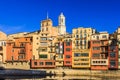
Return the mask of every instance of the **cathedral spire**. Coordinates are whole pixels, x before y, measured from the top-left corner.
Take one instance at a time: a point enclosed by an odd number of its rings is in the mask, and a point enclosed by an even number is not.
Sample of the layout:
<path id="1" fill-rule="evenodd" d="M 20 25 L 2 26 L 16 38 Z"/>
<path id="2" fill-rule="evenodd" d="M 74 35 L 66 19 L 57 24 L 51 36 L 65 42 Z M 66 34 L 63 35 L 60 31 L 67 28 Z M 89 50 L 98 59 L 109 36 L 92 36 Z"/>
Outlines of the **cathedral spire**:
<path id="1" fill-rule="evenodd" d="M 47 21 L 49 18 L 48 12 L 47 11 Z"/>
<path id="2" fill-rule="evenodd" d="M 65 21 L 65 17 L 62 12 L 61 12 L 58 18 L 58 30 L 59 34 L 63 34 L 61 35 L 66 34 L 66 30 Z"/>
<path id="3" fill-rule="evenodd" d="M 65 17 L 61 11 L 61 14 L 59 16 L 59 25 L 65 26 Z"/>

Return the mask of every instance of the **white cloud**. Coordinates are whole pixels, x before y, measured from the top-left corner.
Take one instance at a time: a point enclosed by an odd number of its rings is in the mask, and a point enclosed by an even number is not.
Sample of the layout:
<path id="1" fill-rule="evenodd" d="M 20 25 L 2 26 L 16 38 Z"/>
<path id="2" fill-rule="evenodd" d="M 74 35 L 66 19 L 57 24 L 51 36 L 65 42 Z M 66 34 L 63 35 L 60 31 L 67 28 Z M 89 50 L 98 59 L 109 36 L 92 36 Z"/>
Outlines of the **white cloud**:
<path id="1" fill-rule="evenodd" d="M 6 33 L 7 34 L 19 32 L 21 32 L 21 29 L 22 31 L 25 27 L 25 25 L 17 26 L 12 26 L 4 25 L 0 24 L 0 31 L 2 31 Z"/>

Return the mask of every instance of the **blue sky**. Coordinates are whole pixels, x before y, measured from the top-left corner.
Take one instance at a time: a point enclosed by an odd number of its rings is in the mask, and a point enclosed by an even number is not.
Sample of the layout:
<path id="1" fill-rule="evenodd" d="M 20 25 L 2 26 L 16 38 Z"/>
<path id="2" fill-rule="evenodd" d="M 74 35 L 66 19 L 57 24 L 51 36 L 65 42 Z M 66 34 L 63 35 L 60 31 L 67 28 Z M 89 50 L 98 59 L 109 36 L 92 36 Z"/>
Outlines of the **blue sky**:
<path id="1" fill-rule="evenodd" d="M 0 0 L 0 30 L 6 33 L 6 34 L 10 34 L 20 32 L 30 32 L 35 31 L 40 29 L 40 21 L 46 19 L 46 15 L 48 11 L 49 17 L 50 18 L 51 18 L 53 22 L 53 25 L 56 26 L 58 25 L 58 16 L 59 16 L 61 12 L 63 12 L 66 18 L 66 22 L 67 32 L 69 32 L 71 33 L 73 28 L 84 27 L 91 27 L 97 29 L 97 31 L 107 31 L 110 33 L 114 32 L 120 25 L 120 0 Z"/>

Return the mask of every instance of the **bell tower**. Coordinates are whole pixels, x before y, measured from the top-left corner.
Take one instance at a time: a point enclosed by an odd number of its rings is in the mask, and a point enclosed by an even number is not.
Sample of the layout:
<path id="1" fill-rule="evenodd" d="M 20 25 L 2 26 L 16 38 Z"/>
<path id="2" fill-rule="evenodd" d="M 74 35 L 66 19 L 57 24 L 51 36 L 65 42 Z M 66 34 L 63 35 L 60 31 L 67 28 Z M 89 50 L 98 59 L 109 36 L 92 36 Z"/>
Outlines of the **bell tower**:
<path id="1" fill-rule="evenodd" d="M 61 13 L 58 19 L 58 24 L 59 22 L 58 28 L 59 34 L 62 35 L 66 34 L 66 30 L 65 21 L 65 15 L 64 17 L 63 13 Z"/>

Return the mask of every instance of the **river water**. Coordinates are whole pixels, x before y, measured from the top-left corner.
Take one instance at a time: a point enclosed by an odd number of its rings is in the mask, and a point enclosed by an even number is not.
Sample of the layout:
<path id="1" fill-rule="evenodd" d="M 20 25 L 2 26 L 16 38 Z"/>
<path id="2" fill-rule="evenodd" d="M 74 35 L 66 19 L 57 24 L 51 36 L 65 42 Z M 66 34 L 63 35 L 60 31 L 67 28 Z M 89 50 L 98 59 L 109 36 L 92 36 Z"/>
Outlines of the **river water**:
<path id="1" fill-rule="evenodd" d="M 45 76 L 47 77 L 41 76 L 42 77 L 38 76 L 6 76 L 2 78 L 0 78 L 0 80 L 120 80 L 120 78 L 117 78 L 113 77 L 115 78 L 109 77 L 100 77 L 86 76 L 63 76 L 65 77 L 61 76 Z"/>

